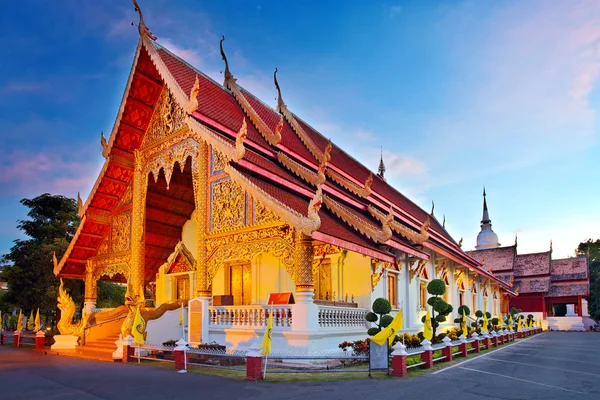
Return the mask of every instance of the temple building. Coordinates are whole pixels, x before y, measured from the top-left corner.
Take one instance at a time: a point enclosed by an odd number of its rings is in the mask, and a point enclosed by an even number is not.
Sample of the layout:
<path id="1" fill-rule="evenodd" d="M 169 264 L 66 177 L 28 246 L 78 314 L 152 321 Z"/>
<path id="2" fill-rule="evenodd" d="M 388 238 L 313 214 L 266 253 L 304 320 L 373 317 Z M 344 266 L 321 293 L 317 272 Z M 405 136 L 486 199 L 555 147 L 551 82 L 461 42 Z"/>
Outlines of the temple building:
<path id="1" fill-rule="evenodd" d="M 584 256 L 561 259 L 552 259 L 552 242 L 548 251 L 538 253 L 518 254 L 516 236 L 514 245 L 508 246 L 501 246 L 498 240 L 498 236 L 493 232 L 487 204 L 485 188 L 483 194 L 483 215 L 481 223 L 481 230 L 477 238 L 476 248 L 468 254 L 483 264 L 483 268 L 498 278 L 509 284 L 518 295 L 510 299 L 509 305 L 523 310 L 523 314 L 533 314 L 536 318 L 543 318 L 551 329 L 564 330 L 583 330 L 583 324 L 582 317 L 587 316 L 587 303 L 585 298 L 589 296 L 590 285 L 588 259 Z M 555 311 L 558 304 L 566 309 L 566 315 L 556 316 Z"/>
<path id="2" fill-rule="evenodd" d="M 80 200 L 81 223 L 64 256 L 55 262 L 54 271 L 58 277 L 84 280 L 86 317 L 85 346 L 100 351 L 102 343 L 129 334 L 138 303 L 147 322 L 147 340 L 153 343 L 181 338 L 177 309 L 183 301 L 186 306 L 185 336 L 191 344 L 217 342 L 232 348 L 248 347 L 263 336 L 269 304 L 274 304 L 273 348 L 292 348 L 307 351 L 333 349 L 342 341 L 366 338 L 365 314 L 378 296 L 389 299 L 395 311 L 402 307 L 406 331 L 415 333 L 422 330 L 427 298 L 426 284 L 434 278 L 443 279 L 447 286 L 446 300 L 456 309 L 441 328 L 450 326 L 460 304 L 498 314 L 506 311 L 513 293 L 509 282 L 490 273 L 477 258 L 469 256 L 434 217 L 386 183 L 383 157 L 377 173 L 373 173 L 291 111 L 282 98 L 285 91 L 275 68 L 273 92 L 279 94 L 275 110 L 239 85 L 226 58 L 224 38 L 220 42 L 225 82 L 217 83 L 160 44 L 145 24 L 136 1 L 140 38 L 115 125 L 108 140 L 101 136 L 102 153 L 106 160 L 87 201 Z M 96 308 L 96 286 L 99 279 L 127 283 L 126 305 L 111 310 Z"/>

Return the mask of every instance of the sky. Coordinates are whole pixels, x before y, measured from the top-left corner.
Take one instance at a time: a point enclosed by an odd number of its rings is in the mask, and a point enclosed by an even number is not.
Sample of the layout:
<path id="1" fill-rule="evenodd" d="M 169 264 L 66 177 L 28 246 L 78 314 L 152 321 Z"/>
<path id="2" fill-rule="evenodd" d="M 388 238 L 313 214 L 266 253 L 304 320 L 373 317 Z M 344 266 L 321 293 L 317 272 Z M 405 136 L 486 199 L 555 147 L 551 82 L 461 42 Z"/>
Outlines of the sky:
<path id="1" fill-rule="evenodd" d="M 241 85 L 275 108 L 277 94 L 271 78 L 275 66 L 279 69 L 278 77 L 287 107 L 375 172 L 383 150 L 387 181 L 427 211 L 435 201 L 435 215 L 457 241 L 464 237 L 463 249 L 474 248 L 482 213 L 482 190 L 485 185 L 492 226 L 503 245 L 511 245 L 518 234 L 518 253 L 548 251 L 552 239 L 555 258 L 572 256 L 578 243 L 588 238 L 600 238 L 600 153 L 598 115 L 600 108 L 600 1 L 329 1 L 197 1 L 139 0 L 147 27 L 158 37 L 158 42 L 221 83 L 223 66 L 217 46 L 223 33 L 231 71 Z M 95 1 L 52 1 L 5 2 L 0 18 L 0 254 L 8 252 L 14 239 L 24 238 L 15 226 L 28 212 L 18 201 L 48 192 L 74 197 L 80 192 L 84 202 L 102 166 L 100 131 L 108 135 L 115 121 L 138 40 L 137 17 L 129 0 Z"/>

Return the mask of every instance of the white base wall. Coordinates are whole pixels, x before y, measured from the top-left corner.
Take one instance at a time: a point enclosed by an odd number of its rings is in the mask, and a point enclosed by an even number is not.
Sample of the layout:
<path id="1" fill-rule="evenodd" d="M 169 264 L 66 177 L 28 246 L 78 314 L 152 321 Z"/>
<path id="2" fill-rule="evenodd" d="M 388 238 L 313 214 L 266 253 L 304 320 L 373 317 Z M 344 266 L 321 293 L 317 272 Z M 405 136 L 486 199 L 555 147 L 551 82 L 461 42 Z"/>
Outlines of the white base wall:
<path id="1" fill-rule="evenodd" d="M 183 337 L 182 327 L 179 324 L 180 310 L 172 310 L 166 312 L 161 318 L 154 320 L 148 321 L 146 329 L 147 334 L 146 339 L 146 343 L 159 345 L 168 340 L 174 340 L 176 341 L 182 338 L 187 338 L 187 329 Z M 184 318 L 185 320 L 188 312 L 184 312 Z M 184 327 L 188 327 L 187 326 L 184 319 Z"/>
<path id="2" fill-rule="evenodd" d="M 555 331 L 585 331 L 585 328 L 582 317 L 576 316 L 578 317 L 547 317 L 547 321 L 549 326 L 549 329 Z"/>

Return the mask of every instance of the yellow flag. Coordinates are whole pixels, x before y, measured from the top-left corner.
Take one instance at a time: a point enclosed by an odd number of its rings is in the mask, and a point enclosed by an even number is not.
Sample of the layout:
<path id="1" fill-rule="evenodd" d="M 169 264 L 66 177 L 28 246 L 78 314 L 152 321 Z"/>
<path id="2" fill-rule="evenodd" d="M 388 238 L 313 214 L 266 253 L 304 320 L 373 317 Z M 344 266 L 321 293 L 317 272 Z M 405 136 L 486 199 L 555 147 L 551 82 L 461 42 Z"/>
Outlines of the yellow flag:
<path id="1" fill-rule="evenodd" d="M 137 307 L 135 316 L 131 332 L 134 339 L 134 343 L 140 345 L 144 345 L 144 336 L 143 336 L 145 329 L 145 322 L 141 315 L 140 310 L 139 304 Z"/>
<path id="2" fill-rule="evenodd" d="M 487 333 L 488 333 L 488 322 L 487 313 L 484 313 L 483 317 L 483 321 L 482 332 Z"/>
<path id="3" fill-rule="evenodd" d="M 144 291 L 144 287 L 142 286 L 140 287 L 139 302 L 137 302 L 143 306 L 145 306 L 145 300 Z"/>
<path id="4" fill-rule="evenodd" d="M 262 346 L 262 350 L 261 352 L 263 356 L 267 356 L 271 353 L 272 341 L 272 336 L 273 314 L 273 303 L 271 303 L 271 307 L 267 324 L 263 338 Z"/>
<path id="5" fill-rule="evenodd" d="M 402 309 L 400 309 L 390 324 L 378 333 L 369 339 L 379 345 L 384 345 L 386 339 L 389 343 L 391 345 L 396 335 L 403 327 L 403 313 Z"/>
<path id="6" fill-rule="evenodd" d="M 23 329 L 23 325 L 22 310 L 20 310 L 19 316 L 17 322 L 17 331 L 22 331 Z"/>
<path id="7" fill-rule="evenodd" d="M 179 326 L 183 326 L 184 322 L 184 314 L 183 316 L 184 311 L 183 300 L 181 303 L 180 311 L 179 322 Z"/>
<path id="8" fill-rule="evenodd" d="M 517 332 L 521 331 L 522 329 L 522 319 L 519 317 L 518 317 Z"/>
<path id="9" fill-rule="evenodd" d="M 40 331 L 41 327 L 40 320 L 40 316 L 39 309 L 38 307 L 37 312 L 35 319 L 35 327 L 34 329 L 36 332 Z"/>
<path id="10" fill-rule="evenodd" d="M 502 312 L 500 315 L 499 322 L 499 327 L 501 331 L 504 327 L 503 316 Z"/>
<path id="11" fill-rule="evenodd" d="M 427 310 L 425 318 L 424 326 L 424 330 L 423 334 L 424 338 L 430 341 L 432 340 L 433 334 L 432 324 L 430 315 L 429 310 Z"/>
<path id="12" fill-rule="evenodd" d="M 513 326 L 514 322 L 513 323 L 513 318 L 512 314 L 510 314 L 509 323 L 510 327 L 509 327 L 511 331 L 513 330 Z"/>
<path id="13" fill-rule="evenodd" d="M 468 337 L 469 332 L 467 318 L 465 310 L 463 308 L 463 315 L 462 330 L 462 334 L 466 337 Z"/>
<path id="14" fill-rule="evenodd" d="M 543 329 L 542 321 L 541 318 L 538 322 L 539 328 Z"/>
<path id="15" fill-rule="evenodd" d="M 27 330 L 32 331 L 34 328 L 34 317 L 33 310 L 31 310 L 30 315 L 27 321 Z"/>

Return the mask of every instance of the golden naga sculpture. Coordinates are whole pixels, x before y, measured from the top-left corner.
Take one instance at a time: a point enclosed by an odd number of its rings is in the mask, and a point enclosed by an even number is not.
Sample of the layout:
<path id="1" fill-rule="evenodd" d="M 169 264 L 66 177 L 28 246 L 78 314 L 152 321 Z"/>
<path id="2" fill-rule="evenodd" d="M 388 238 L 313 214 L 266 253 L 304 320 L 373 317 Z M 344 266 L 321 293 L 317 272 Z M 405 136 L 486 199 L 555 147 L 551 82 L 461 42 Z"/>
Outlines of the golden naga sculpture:
<path id="1" fill-rule="evenodd" d="M 421 244 L 429 238 L 428 232 L 430 224 L 430 218 L 431 217 L 427 216 L 420 229 L 419 233 L 409 228 L 394 220 L 390 222 L 391 229 L 402 236 L 416 243 Z M 371 215 L 380 221 L 383 222 L 386 217 L 385 214 L 369 204 L 368 210 Z"/>
<path id="2" fill-rule="evenodd" d="M 373 181 L 373 176 L 374 175 L 370 174 L 365 181 L 362 187 L 349 179 L 331 169 L 327 169 L 327 174 L 331 179 L 348 190 L 359 196 L 363 198 L 367 198 L 371 193 L 371 185 Z"/>
<path id="3" fill-rule="evenodd" d="M 198 98 L 197 98 L 200 91 L 200 88 L 199 77 L 196 73 L 195 81 L 193 86 L 190 92 L 188 102 L 186 108 L 188 113 L 192 114 L 195 110 L 196 111 L 199 105 L 198 102 Z"/>
<path id="4" fill-rule="evenodd" d="M 314 186 L 318 186 L 324 183 L 326 179 L 325 174 L 326 164 L 321 164 L 318 169 L 316 173 L 303 165 L 297 162 L 282 152 L 278 152 L 277 157 L 278 161 L 286 167 L 286 168 L 305 181 L 314 185 Z"/>
<path id="5" fill-rule="evenodd" d="M 78 213 L 79 217 L 82 218 L 84 213 L 84 207 L 83 202 L 80 196 L 80 195 L 79 191 L 77 195 Z"/>
<path id="6" fill-rule="evenodd" d="M 109 152 L 108 144 L 105 137 L 104 136 L 103 131 L 101 131 L 101 136 L 100 140 L 102 148 L 102 154 L 105 159 L 108 158 Z"/>
<path id="7" fill-rule="evenodd" d="M 57 301 L 58 301 L 58 307 L 61 311 L 61 317 L 57 325 L 61 335 L 72 335 L 81 337 L 84 333 L 84 330 L 87 325 L 88 317 L 89 317 L 84 311 L 82 319 L 79 323 L 75 324 L 72 323 L 73 317 L 75 313 L 75 305 L 71 297 L 64 288 L 62 279 L 60 279 L 59 294 Z"/>
<path id="8" fill-rule="evenodd" d="M 129 293 L 130 288 L 128 283 L 128 290 L 125 297 L 125 305 L 128 310 L 127 316 L 123 322 L 121 328 L 121 332 L 123 339 L 130 335 L 138 305 L 140 305 L 140 311 L 142 312 L 144 307 L 143 288 L 140 287 L 139 294 L 132 297 Z"/>

